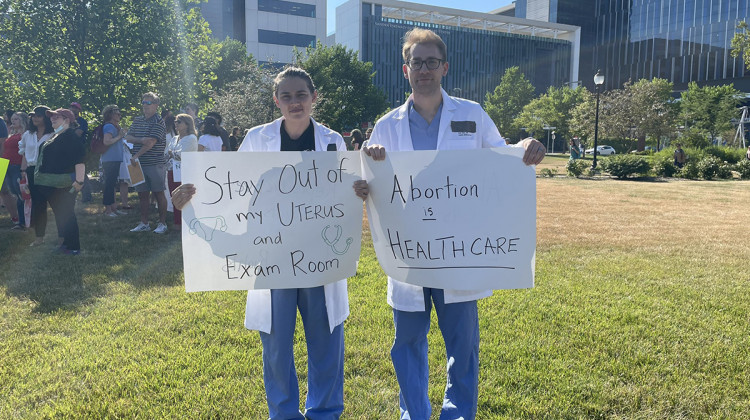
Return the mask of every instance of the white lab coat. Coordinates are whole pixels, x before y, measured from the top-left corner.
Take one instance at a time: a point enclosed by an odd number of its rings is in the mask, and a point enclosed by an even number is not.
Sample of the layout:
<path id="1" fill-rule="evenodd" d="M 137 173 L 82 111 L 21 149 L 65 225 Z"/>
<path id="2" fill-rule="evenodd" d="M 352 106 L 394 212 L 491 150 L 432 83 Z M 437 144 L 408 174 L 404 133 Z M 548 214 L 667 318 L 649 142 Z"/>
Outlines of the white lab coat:
<path id="1" fill-rule="evenodd" d="M 451 97 L 441 88 L 443 101 L 437 144 L 437 150 L 490 148 L 506 146 L 506 142 L 500 134 L 494 123 L 477 102 Z M 413 146 L 410 131 L 408 110 L 413 99 L 410 95 L 405 104 L 383 116 L 377 123 L 369 141 L 370 145 L 381 144 L 387 151 L 413 151 Z M 424 311 L 425 307 L 423 288 L 396 280 L 388 276 L 388 302 L 394 309 L 410 312 Z M 462 302 L 480 299 L 492 295 L 493 290 L 457 290 L 445 289 L 444 294 L 446 303 Z M 472 121 L 476 123 L 476 133 L 456 133 L 451 130 L 451 121 Z"/>
<path id="2" fill-rule="evenodd" d="M 262 290 L 248 290 L 245 318 L 245 328 L 252 330 L 258 330 L 270 334 L 272 324 L 271 293 L 269 289 Z M 237 152 L 262 151 L 280 151 L 281 141 L 280 131 L 283 118 L 279 118 L 273 122 L 252 128 L 247 134 Z M 324 290 L 329 327 L 331 332 L 349 316 L 349 309 L 346 278 L 338 281 L 324 285 Z M 341 135 L 319 124 L 313 120 L 315 135 L 316 151 L 326 151 L 329 144 L 336 144 L 338 151 L 346 151 L 346 145 Z"/>

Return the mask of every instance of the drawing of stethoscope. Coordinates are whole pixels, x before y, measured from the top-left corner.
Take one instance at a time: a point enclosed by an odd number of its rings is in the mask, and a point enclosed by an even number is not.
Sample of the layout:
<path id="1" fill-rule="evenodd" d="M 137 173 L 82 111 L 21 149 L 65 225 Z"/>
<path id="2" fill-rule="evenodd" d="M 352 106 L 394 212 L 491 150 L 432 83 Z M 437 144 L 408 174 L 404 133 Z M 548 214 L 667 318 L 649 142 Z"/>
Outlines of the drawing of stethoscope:
<path id="1" fill-rule="evenodd" d="M 346 246 L 343 251 L 339 251 L 336 246 L 340 239 L 342 234 L 342 227 L 339 225 L 333 225 L 336 229 L 336 238 L 332 241 L 328 239 L 327 232 L 331 225 L 327 225 L 322 231 L 322 237 L 325 243 L 330 246 L 333 252 L 338 255 L 342 255 L 346 253 L 353 241 L 353 238 L 350 237 L 346 239 Z"/>

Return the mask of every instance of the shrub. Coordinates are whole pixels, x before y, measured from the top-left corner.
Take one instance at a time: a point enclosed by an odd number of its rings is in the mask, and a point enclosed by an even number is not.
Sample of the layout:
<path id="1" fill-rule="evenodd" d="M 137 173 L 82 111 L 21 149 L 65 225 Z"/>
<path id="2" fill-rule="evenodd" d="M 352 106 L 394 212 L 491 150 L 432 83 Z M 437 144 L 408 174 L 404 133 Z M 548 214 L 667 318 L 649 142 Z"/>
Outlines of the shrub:
<path id="1" fill-rule="evenodd" d="M 697 179 L 699 175 L 697 165 L 694 160 L 688 160 L 682 168 L 677 171 L 676 175 L 677 177 L 687 179 Z"/>
<path id="2" fill-rule="evenodd" d="M 728 162 L 722 162 L 724 163 L 720 165 L 717 173 L 717 177 L 721 179 L 732 179 L 733 177 L 732 169 L 733 165 L 726 163 Z"/>
<path id="3" fill-rule="evenodd" d="M 663 177 L 670 177 L 674 176 L 677 172 L 678 168 L 674 164 L 674 160 L 672 156 L 665 154 L 660 154 L 654 155 L 652 162 L 652 169 L 656 176 Z"/>
<path id="4" fill-rule="evenodd" d="M 721 146 L 710 146 L 705 149 L 706 154 L 711 155 L 716 157 L 722 161 L 734 164 L 744 159 L 745 159 L 745 150 L 741 149 Z"/>
<path id="5" fill-rule="evenodd" d="M 714 156 L 709 155 L 700 160 L 697 164 L 698 175 L 702 178 L 706 180 L 710 180 L 717 176 L 720 168 L 723 162 L 718 158 Z"/>
<path id="6" fill-rule="evenodd" d="M 582 175 L 588 166 L 588 161 L 584 160 L 569 160 L 566 165 L 567 172 L 568 176 L 574 177 L 578 177 Z"/>
<path id="7" fill-rule="evenodd" d="M 648 161 L 644 156 L 629 154 L 623 155 L 615 155 L 605 159 L 602 159 L 602 169 L 605 171 L 618 178 L 623 179 L 633 175 L 646 175 L 650 169 L 650 165 Z"/>
<path id="8" fill-rule="evenodd" d="M 544 168 L 540 170 L 540 175 L 543 177 L 553 177 L 557 174 L 557 170 L 548 168 Z"/>
<path id="9" fill-rule="evenodd" d="M 740 161 L 735 165 L 735 169 L 740 175 L 741 179 L 750 179 L 750 160 L 745 159 Z"/>

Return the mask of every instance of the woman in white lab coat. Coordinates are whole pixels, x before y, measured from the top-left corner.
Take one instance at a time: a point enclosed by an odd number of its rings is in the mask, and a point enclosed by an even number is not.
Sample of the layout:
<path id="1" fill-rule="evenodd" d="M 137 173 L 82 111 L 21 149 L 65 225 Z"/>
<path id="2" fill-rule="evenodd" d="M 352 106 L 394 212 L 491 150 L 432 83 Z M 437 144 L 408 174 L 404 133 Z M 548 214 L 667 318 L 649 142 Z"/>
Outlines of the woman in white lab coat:
<path id="1" fill-rule="evenodd" d="M 343 322 L 349 314 L 346 278 L 320 287 L 289 289 L 249 290 L 247 298 L 245 328 L 259 331 L 263 345 L 263 370 L 270 419 L 338 419 L 343 411 L 343 370 L 344 348 Z M 302 69 L 290 67 L 277 74 L 274 83 L 274 100 L 283 116 L 270 123 L 252 128 L 245 137 L 238 151 L 325 151 L 331 146 L 340 151 L 346 151 L 346 145 L 340 135 L 311 119 L 312 108 L 318 94 L 309 75 Z M 303 321 L 308 352 L 308 391 L 304 415 L 299 412 L 299 393 L 293 353 L 293 340 L 298 308 Z M 196 191 L 192 184 L 184 184 L 172 193 L 173 203 L 181 210 Z M 366 185 L 355 183 L 355 192 L 363 199 L 366 194 Z"/>

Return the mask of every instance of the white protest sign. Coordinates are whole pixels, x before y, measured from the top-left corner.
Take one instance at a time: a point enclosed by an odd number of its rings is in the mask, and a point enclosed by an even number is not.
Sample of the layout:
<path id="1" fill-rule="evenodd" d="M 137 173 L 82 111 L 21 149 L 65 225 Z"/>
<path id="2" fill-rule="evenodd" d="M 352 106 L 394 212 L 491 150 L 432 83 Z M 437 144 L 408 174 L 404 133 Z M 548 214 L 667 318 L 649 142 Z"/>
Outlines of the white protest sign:
<path id="1" fill-rule="evenodd" d="M 355 274 L 361 247 L 362 200 L 354 194 L 352 183 L 361 178 L 361 164 L 358 152 L 250 152 L 218 153 L 190 152 L 182 154 L 182 182 L 195 184 L 196 193 L 182 212 L 182 238 L 186 291 L 237 290 L 280 288 L 313 287 L 343 279 Z"/>
<path id="2" fill-rule="evenodd" d="M 363 169 L 370 188 L 367 210 L 373 242 L 378 259 L 386 274 L 396 280 L 420 286 L 460 290 L 505 289 L 533 287 L 536 243 L 536 182 L 534 168 L 522 163 L 523 148 L 504 147 L 495 149 L 392 152 L 386 152 L 385 162 L 363 157 Z"/>

